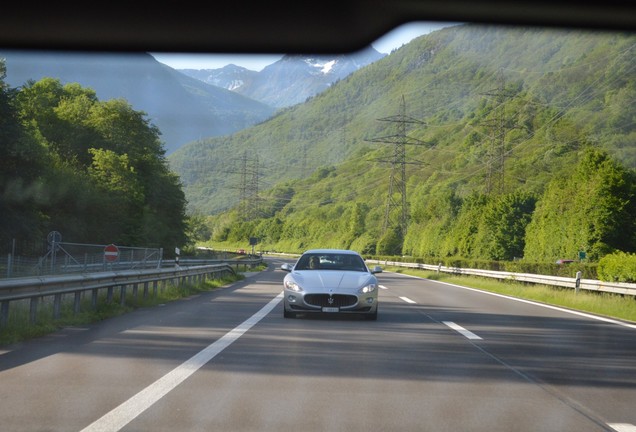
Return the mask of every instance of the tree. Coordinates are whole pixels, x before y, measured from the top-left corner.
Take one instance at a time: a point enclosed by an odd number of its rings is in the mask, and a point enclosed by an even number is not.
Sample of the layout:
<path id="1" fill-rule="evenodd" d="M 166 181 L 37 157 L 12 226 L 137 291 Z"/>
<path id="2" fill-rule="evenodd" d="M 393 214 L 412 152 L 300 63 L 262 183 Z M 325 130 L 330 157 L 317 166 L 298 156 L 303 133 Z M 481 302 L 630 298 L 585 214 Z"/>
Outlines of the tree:
<path id="1" fill-rule="evenodd" d="M 43 219 L 37 208 L 37 197 L 41 184 L 41 175 L 46 169 L 46 151 L 29 133 L 22 123 L 16 100 L 17 91 L 8 87 L 5 83 L 6 69 L 4 62 L 0 58 L 0 156 L 0 213 L 0 244 L 6 244 L 13 239 L 32 240 L 42 238 L 43 226 Z"/>
<path id="2" fill-rule="evenodd" d="M 385 234 L 378 240 L 376 253 L 379 255 L 387 255 L 389 256 L 402 255 L 402 248 L 403 240 L 401 236 L 399 228 L 385 230 Z"/>
<path id="3" fill-rule="evenodd" d="M 29 214 L 42 216 L 42 229 L 64 229 L 65 236 L 76 242 L 98 243 L 104 242 L 153 247 L 163 247 L 168 250 L 185 245 L 188 240 L 186 233 L 185 197 L 178 176 L 169 169 L 158 129 L 147 120 L 143 112 L 135 111 L 123 98 L 100 102 L 92 89 L 83 88 L 77 84 L 61 85 L 58 79 L 46 78 L 36 82 L 29 82 L 16 93 L 15 108 L 28 137 L 48 151 L 46 168 L 41 175 L 42 180 L 37 183 L 39 201 Z"/>
<path id="4" fill-rule="evenodd" d="M 579 250 L 585 250 L 589 259 L 596 260 L 613 251 L 633 252 L 636 248 L 634 233 L 636 214 L 636 184 L 633 170 L 628 170 L 610 158 L 608 154 L 597 149 L 587 148 L 582 154 L 579 162 L 573 172 L 553 180 L 537 203 L 537 207 L 527 230 L 526 239 L 525 258 L 537 260 L 553 260 L 559 258 L 576 257 Z"/>
<path id="5" fill-rule="evenodd" d="M 207 221 L 205 216 L 199 214 L 195 214 L 187 217 L 187 227 L 188 245 L 193 245 L 197 242 L 201 242 L 206 241 L 211 239 L 212 232 L 210 228 L 207 224 Z"/>
<path id="6" fill-rule="evenodd" d="M 348 222 L 348 228 L 344 247 L 349 247 L 354 240 L 362 235 L 366 230 L 366 215 L 368 212 L 368 207 L 366 204 L 355 202 L 350 207 L 350 214 Z"/>
<path id="7" fill-rule="evenodd" d="M 489 202 L 484 210 L 480 233 L 481 244 L 477 248 L 482 250 L 476 254 L 482 259 L 501 260 L 511 260 L 522 257 L 524 252 L 526 228 L 531 219 L 536 201 L 534 197 L 526 193 L 519 192 L 498 196 Z"/>

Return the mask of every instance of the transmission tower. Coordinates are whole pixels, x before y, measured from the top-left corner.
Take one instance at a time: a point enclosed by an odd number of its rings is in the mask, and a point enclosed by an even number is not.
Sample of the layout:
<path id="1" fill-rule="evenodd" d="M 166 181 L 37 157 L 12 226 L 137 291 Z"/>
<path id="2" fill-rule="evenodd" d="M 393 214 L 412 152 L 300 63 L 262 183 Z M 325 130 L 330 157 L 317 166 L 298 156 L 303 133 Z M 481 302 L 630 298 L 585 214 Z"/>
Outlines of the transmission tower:
<path id="1" fill-rule="evenodd" d="M 252 220 L 259 215 L 260 207 L 259 187 L 260 177 L 260 170 L 258 156 L 250 159 L 245 151 L 239 160 L 239 166 L 238 170 L 233 172 L 239 174 L 239 185 L 235 188 L 239 189 L 239 200 L 238 211 L 244 221 Z"/>
<path id="2" fill-rule="evenodd" d="M 252 161 L 251 165 L 248 171 L 249 178 L 248 179 L 246 191 L 246 220 L 252 220 L 260 216 L 260 197 L 259 193 L 260 173 L 259 159 L 257 154 Z"/>
<path id="3" fill-rule="evenodd" d="M 502 69 L 498 75 L 498 88 L 481 94 L 487 96 L 491 96 L 495 98 L 495 104 L 494 113 L 492 119 L 481 124 L 490 127 L 490 147 L 488 151 L 488 169 L 486 185 L 486 193 L 490 193 L 494 191 L 501 193 L 505 192 L 505 172 L 506 146 L 505 139 L 507 131 L 505 105 L 505 100 L 515 96 L 514 94 L 505 90 L 505 80 Z"/>
<path id="4" fill-rule="evenodd" d="M 403 95 L 400 107 L 400 114 L 394 116 L 378 119 L 380 121 L 385 121 L 396 123 L 397 130 L 397 134 L 369 140 L 371 142 L 378 142 L 382 143 L 393 144 L 393 151 L 392 160 L 382 162 L 391 162 L 391 170 L 389 183 L 389 187 L 383 225 L 383 234 L 390 229 L 398 229 L 402 237 L 406 236 L 407 220 L 406 167 L 407 163 L 414 164 L 421 164 L 421 162 L 406 162 L 406 145 L 427 145 L 426 143 L 417 139 L 407 136 L 406 130 L 408 124 L 424 124 L 424 122 L 413 118 L 406 115 L 406 105 Z"/>

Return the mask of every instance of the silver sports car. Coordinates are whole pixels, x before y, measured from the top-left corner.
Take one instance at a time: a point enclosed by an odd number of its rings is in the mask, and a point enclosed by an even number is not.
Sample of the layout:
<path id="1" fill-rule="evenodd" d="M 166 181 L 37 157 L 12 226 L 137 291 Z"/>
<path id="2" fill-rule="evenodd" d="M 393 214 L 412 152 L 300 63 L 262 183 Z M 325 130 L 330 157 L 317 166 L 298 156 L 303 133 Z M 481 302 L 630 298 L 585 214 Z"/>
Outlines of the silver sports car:
<path id="1" fill-rule="evenodd" d="M 315 249 L 306 251 L 298 260 L 295 265 L 283 264 L 280 269 L 289 273 L 284 277 L 284 318 L 293 318 L 299 313 L 349 313 L 361 314 L 369 320 L 377 320 L 378 304 L 378 282 L 375 275 L 383 270 L 377 265 L 372 271 L 367 267 L 362 257 L 356 251 L 335 249 Z"/>

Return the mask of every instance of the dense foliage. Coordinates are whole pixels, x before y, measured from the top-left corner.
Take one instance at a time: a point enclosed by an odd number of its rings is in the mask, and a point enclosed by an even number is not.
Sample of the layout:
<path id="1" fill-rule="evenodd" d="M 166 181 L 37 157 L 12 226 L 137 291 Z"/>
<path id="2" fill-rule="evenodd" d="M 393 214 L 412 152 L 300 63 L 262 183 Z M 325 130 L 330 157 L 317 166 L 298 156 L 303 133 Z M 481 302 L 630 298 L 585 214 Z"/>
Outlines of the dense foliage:
<path id="1" fill-rule="evenodd" d="M 186 243 L 185 197 L 178 176 L 169 170 L 160 139 L 160 131 L 145 118 L 145 113 L 134 111 L 125 100 L 98 101 L 94 91 L 76 84 L 62 85 L 57 79 L 51 78 L 28 82 L 19 88 L 9 88 L 4 82 L 6 67 L 0 63 L 0 242 L 4 246 L 16 239 L 21 242 L 42 242 L 52 230 L 60 232 L 66 242 L 97 244 L 115 244 L 144 247 L 163 247 L 169 250 Z"/>
<path id="2" fill-rule="evenodd" d="M 606 255 L 600 260 L 597 272 L 600 279 L 606 281 L 636 283 L 636 254 L 632 253 L 618 252 L 614 252 L 614 253 Z"/>
<path id="3" fill-rule="evenodd" d="M 213 242 L 245 244 L 250 236 L 262 239 L 261 248 L 300 252 L 309 247 L 348 247 L 367 254 L 411 255 L 425 259 L 518 260 L 552 263 L 561 257 L 594 262 L 614 250 L 636 251 L 634 169 L 636 165 L 636 55 L 636 38 L 630 35 L 464 25 L 459 25 L 421 37 L 383 59 L 359 71 L 304 104 L 281 111 L 274 119 L 231 136 L 192 143 L 169 157 L 171 166 L 181 175 L 191 210 L 207 215 Z M 244 213 L 245 195 L 237 192 L 242 169 L 236 156 L 245 150 L 259 162 L 258 213 Z M 399 219 L 400 208 L 388 204 L 400 201 L 399 191 L 389 186 L 401 167 L 394 159 L 400 128 L 405 128 L 405 194 L 408 218 L 405 233 L 385 221 Z"/>
<path id="4" fill-rule="evenodd" d="M 609 254 L 636 252 L 636 122 L 635 37 L 629 35 L 460 25 L 426 35 L 342 80 L 305 103 L 285 109 L 266 122 L 232 135 L 199 140 L 165 158 L 158 129 L 124 100 L 98 101 L 93 90 L 49 78 L 14 89 L 0 83 L 0 206 L 1 215 L 0 240 L 45 238 L 48 231 L 59 230 L 67 241 L 164 247 L 168 251 L 185 245 L 189 238 L 246 248 L 249 238 L 259 238 L 259 248 L 298 252 L 313 247 L 349 247 L 366 255 L 409 256 L 429 262 L 460 263 L 508 262 L 527 269 L 565 258 L 597 263 Z"/>

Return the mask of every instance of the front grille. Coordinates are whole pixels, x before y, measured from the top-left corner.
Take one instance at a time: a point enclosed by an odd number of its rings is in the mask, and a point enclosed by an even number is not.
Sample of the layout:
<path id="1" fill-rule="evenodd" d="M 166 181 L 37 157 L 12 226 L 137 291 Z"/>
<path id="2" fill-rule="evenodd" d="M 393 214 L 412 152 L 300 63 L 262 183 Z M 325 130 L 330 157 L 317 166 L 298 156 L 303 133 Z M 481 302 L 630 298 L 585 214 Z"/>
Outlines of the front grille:
<path id="1" fill-rule="evenodd" d="M 314 306 L 323 307 L 345 307 L 354 305 L 357 301 L 357 297 L 353 295 L 336 294 L 332 295 L 326 294 L 308 294 L 303 297 L 306 303 Z M 332 302 L 328 302 L 331 297 Z"/>

